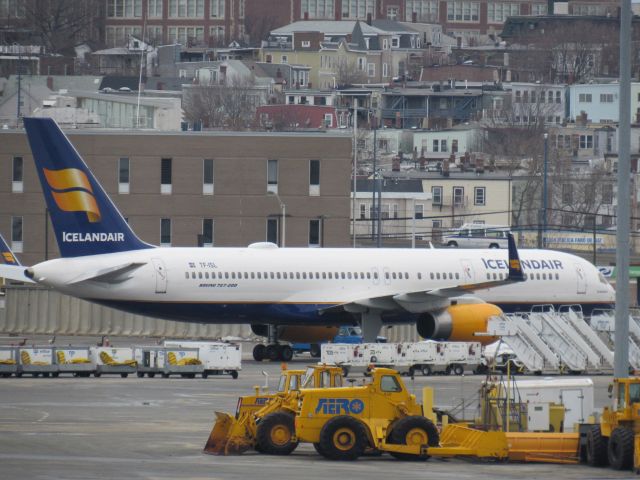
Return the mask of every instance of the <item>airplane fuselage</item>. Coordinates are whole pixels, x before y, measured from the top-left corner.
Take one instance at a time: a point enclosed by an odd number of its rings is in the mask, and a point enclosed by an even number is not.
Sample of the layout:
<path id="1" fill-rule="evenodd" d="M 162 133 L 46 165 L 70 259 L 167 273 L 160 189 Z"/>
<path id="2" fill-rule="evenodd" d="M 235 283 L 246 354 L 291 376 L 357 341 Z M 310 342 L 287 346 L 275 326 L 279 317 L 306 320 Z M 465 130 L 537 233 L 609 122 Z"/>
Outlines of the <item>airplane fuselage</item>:
<path id="1" fill-rule="evenodd" d="M 264 243 L 246 248 L 158 248 L 92 256 L 55 259 L 32 266 L 35 280 L 71 295 L 133 313 L 191 322 L 214 323 L 253 323 L 333 325 L 352 321 L 350 314 L 328 308 L 336 305 L 403 292 L 428 291 L 449 286 L 502 279 L 507 277 L 507 258 L 505 250 L 409 249 L 336 249 L 278 248 Z M 545 250 L 521 250 L 520 255 L 526 282 L 479 290 L 472 295 L 508 311 L 526 311 L 537 304 L 580 304 L 587 313 L 594 308 L 607 308 L 613 304 L 615 297 L 613 289 L 592 265 L 579 257 L 560 252 Z M 415 320 L 415 314 L 407 312 L 392 312 L 383 314 L 384 323 L 407 323 Z M 100 281 L 100 274 L 130 263 L 141 264 L 108 282 Z M 85 280 L 93 271 L 97 281 Z"/>

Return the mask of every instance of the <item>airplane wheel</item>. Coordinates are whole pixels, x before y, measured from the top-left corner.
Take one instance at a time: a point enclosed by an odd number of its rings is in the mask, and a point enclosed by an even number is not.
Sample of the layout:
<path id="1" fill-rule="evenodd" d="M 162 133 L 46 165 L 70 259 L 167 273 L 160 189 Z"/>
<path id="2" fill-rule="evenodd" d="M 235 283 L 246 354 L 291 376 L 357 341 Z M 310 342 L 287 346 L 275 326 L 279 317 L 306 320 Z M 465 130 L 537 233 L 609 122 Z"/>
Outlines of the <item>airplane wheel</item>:
<path id="1" fill-rule="evenodd" d="M 288 362 L 289 361 L 293 358 L 293 349 L 288 345 L 282 345 L 281 348 L 280 354 L 280 358 L 284 361 Z"/>
<path id="2" fill-rule="evenodd" d="M 280 350 L 279 345 L 275 344 L 274 344 L 266 346 L 265 355 L 268 360 L 272 361 L 276 361 L 279 359 L 280 355 Z"/>
<path id="3" fill-rule="evenodd" d="M 633 464 L 634 452 L 634 433 L 630 428 L 616 427 L 612 432 L 608 442 L 607 453 L 608 460 L 612 468 L 619 470 L 624 470 L 631 469 Z"/>
<path id="4" fill-rule="evenodd" d="M 254 360 L 259 361 L 263 361 L 266 356 L 266 348 L 264 344 L 258 344 L 254 347 L 253 352 L 253 356 Z"/>
<path id="5" fill-rule="evenodd" d="M 314 358 L 319 358 L 321 355 L 321 348 L 319 344 L 311 344 L 310 347 L 310 355 Z"/>

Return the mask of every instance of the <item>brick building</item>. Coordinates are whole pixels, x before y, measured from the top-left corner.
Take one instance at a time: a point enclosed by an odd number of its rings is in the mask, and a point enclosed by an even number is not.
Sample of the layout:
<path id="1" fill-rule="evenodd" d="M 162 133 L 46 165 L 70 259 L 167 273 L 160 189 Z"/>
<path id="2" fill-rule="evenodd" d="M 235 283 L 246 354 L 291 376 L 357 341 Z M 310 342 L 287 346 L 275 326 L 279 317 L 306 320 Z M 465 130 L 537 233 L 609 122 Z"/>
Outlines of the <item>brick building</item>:
<path id="1" fill-rule="evenodd" d="M 256 133 L 206 132 L 173 134 L 169 133 L 110 131 L 69 131 L 70 139 L 138 235 L 148 243 L 178 246 L 245 246 L 253 242 L 267 241 L 280 242 L 286 233 L 286 247 L 328 246 L 344 247 L 349 245 L 349 227 L 351 152 L 351 137 L 338 133 L 260 134 Z M 57 248 L 51 226 L 45 235 L 45 205 L 25 134 L 18 131 L 0 131 L 0 170 L 8 173 L 0 183 L 0 231 L 24 263 L 31 264 L 57 256 Z M 282 211 L 287 215 L 282 223 Z"/>

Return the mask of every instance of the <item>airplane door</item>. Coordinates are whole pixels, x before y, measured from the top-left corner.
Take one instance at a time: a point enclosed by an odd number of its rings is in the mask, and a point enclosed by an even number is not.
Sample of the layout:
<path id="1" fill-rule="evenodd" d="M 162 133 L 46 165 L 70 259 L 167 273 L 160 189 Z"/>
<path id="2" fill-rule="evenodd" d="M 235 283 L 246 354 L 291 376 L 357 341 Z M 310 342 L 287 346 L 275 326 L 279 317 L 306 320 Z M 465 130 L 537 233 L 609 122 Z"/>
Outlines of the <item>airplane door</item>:
<path id="1" fill-rule="evenodd" d="M 167 285 L 167 274 L 165 265 L 163 261 L 159 258 L 152 258 L 153 263 L 156 275 L 156 282 L 155 293 L 166 293 Z"/>
<path id="2" fill-rule="evenodd" d="M 585 273 L 581 265 L 579 264 L 575 264 L 576 275 L 577 281 L 577 294 L 586 294 L 587 285 L 587 281 Z"/>
<path id="3" fill-rule="evenodd" d="M 462 284 L 475 283 L 475 276 L 472 261 L 469 259 L 462 259 L 460 261 L 462 268 Z"/>

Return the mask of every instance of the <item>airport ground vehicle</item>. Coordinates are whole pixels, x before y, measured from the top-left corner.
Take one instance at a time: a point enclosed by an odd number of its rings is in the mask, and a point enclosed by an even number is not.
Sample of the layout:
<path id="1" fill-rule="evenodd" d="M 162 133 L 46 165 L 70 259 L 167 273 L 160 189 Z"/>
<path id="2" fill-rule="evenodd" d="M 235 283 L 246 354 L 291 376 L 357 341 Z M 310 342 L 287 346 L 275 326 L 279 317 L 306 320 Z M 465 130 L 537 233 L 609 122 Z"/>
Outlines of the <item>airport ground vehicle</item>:
<path id="1" fill-rule="evenodd" d="M 444 237 L 442 243 L 449 247 L 474 248 L 507 248 L 508 240 L 509 227 L 492 225 L 478 224 L 465 224 Z"/>
<path id="2" fill-rule="evenodd" d="M 233 379 L 237 379 L 241 368 L 241 344 L 218 342 L 193 341 L 175 340 L 167 340 L 163 342 L 165 347 L 197 348 L 199 350 L 198 355 L 198 359 L 202 365 L 202 369 L 198 370 L 201 374 L 202 378 L 206 378 L 210 375 L 218 375 L 229 374 Z"/>
<path id="3" fill-rule="evenodd" d="M 263 453 L 278 455 L 289 454 L 298 446 L 294 439 L 294 414 L 297 408 L 298 392 L 301 388 L 313 388 L 317 389 L 343 387 L 343 373 L 340 367 L 321 365 L 312 365 L 305 370 L 283 370 L 277 391 L 271 395 L 257 387 L 254 395 L 239 397 L 235 417 L 216 411 L 216 421 L 204 449 L 205 453 L 226 455 L 241 453 L 253 447 Z"/>
<path id="4" fill-rule="evenodd" d="M 448 425 L 440 435 L 434 421 L 430 406 L 426 407 L 430 417 L 424 416 L 423 406 L 416 401 L 416 397 L 408 392 L 398 372 L 384 367 L 371 370 L 371 381 L 368 385 L 343 388 L 301 390 L 295 421 L 296 441 L 312 443 L 317 451 L 326 458 L 334 460 L 356 460 L 368 448 L 389 453 L 398 459 L 411 460 L 425 460 L 431 456 L 470 456 L 490 458 L 508 458 L 507 438 L 503 432 L 484 432 L 459 425 Z"/>
<path id="5" fill-rule="evenodd" d="M 349 344 L 360 344 L 363 340 L 361 328 L 356 326 L 341 326 L 336 335 L 330 343 Z M 306 343 L 296 342 L 291 345 L 294 353 L 300 353 L 309 352 L 313 358 L 320 358 L 321 354 L 321 345 L 327 342 L 313 343 Z"/>
<path id="6" fill-rule="evenodd" d="M 580 450 L 582 460 L 593 466 L 603 466 L 608 464 L 613 468 L 619 470 L 634 468 L 634 455 L 635 457 L 635 468 L 639 468 L 640 456 L 640 443 L 638 431 L 640 430 L 640 378 L 636 377 L 628 378 L 615 378 L 609 392 L 614 395 L 614 404 L 612 408 L 605 407 L 602 413 L 600 423 L 595 425 L 584 424 L 580 426 L 581 439 Z"/>

